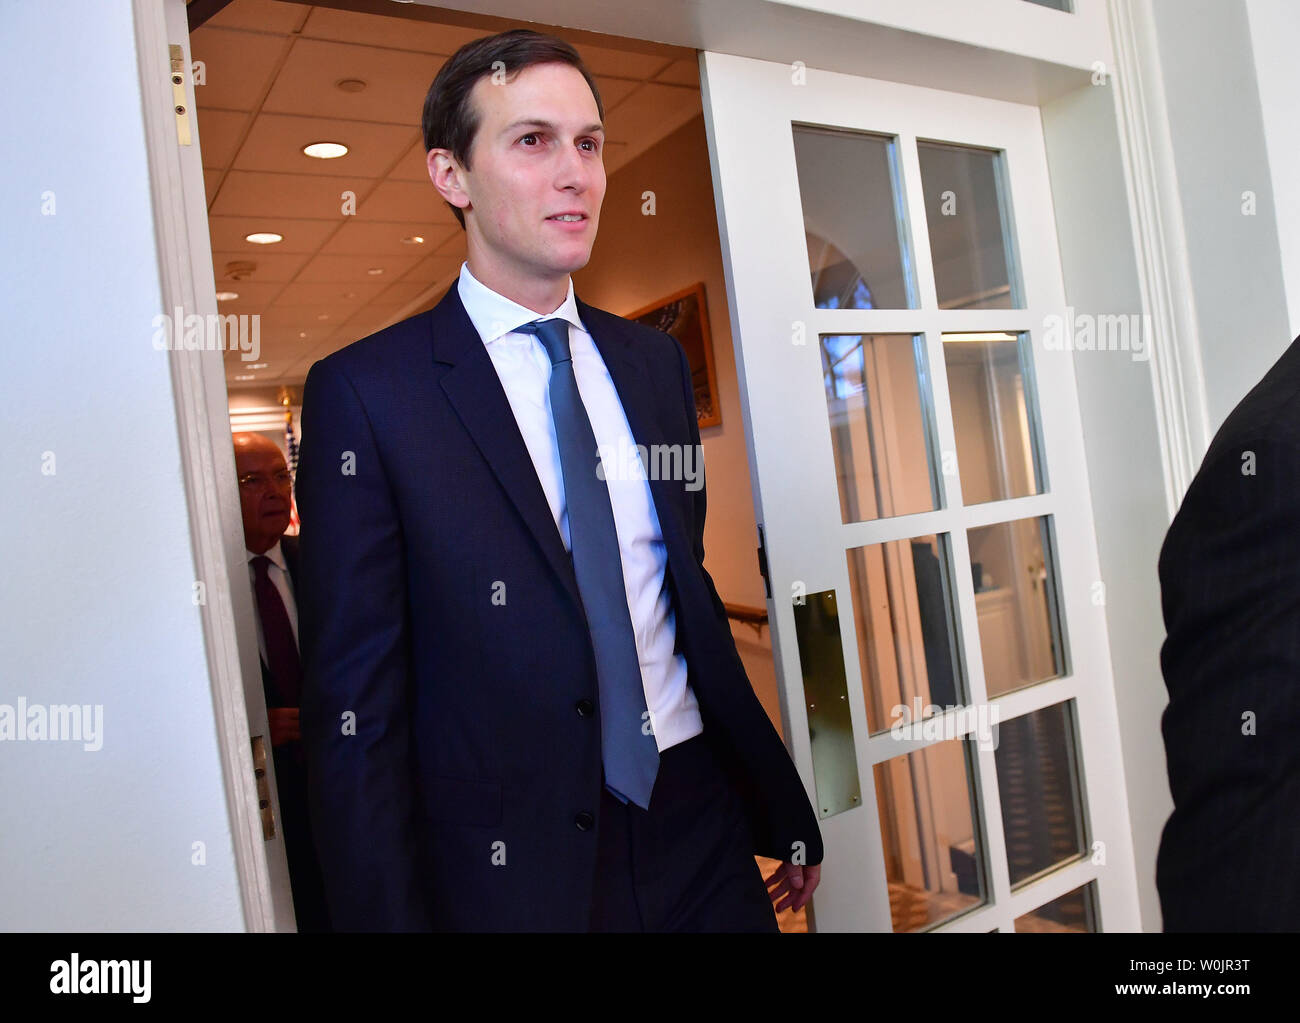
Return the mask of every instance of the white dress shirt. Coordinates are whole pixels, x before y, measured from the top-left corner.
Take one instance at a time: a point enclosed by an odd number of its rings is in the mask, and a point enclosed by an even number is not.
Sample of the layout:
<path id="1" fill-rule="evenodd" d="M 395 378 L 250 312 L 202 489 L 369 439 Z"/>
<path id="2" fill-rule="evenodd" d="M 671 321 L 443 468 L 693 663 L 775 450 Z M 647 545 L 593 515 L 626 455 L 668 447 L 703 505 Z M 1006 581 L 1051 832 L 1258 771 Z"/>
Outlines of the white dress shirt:
<path id="1" fill-rule="evenodd" d="M 296 645 L 298 641 L 298 625 L 295 600 L 288 568 L 278 540 L 271 548 L 264 552 L 271 562 L 268 568 L 268 576 L 278 591 L 284 604 Z M 263 662 L 269 664 L 259 605 L 257 601 L 255 584 L 256 570 L 252 560 L 259 555 L 246 550 L 248 557 L 248 565 L 250 585 L 253 590 L 254 607 L 260 656 Z"/>
<path id="2" fill-rule="evenodd" d="M 489 289 L 474 277 L 465 261 L 458 282 L 458 293 L 495 366 L 566 549 L 571 549 L 560 457 L 548 397 L 551 362 L 539 338 L 516 329 L 534 320 L 558 317 L 568 322 L 574 374 L 599 450 L 626 453 L 635 444 L 615 386 L 591 337 L 578 316 L 571 277 L 566 298 L 554 312 L 541 315 Z M 623 570 L 624 585 L 640 664 L 644 692 L 657 745 L 660 752 L 704 731 L 697 700 L 688 682 L 685 657 L 675 651 L 675 617 L 665 579 L 667 555 L 648 480 L 611 468 L 607 479 Z"/>

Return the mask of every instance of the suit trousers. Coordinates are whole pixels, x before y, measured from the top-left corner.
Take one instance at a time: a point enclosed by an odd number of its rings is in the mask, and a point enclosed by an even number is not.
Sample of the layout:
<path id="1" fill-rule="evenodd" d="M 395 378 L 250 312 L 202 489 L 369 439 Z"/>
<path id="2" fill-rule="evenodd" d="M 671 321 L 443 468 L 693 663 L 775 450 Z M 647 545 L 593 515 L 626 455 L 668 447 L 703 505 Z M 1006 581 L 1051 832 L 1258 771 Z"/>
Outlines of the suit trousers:
<path id="1" fill-rule="evenodd" d="M 598 849 L 590 921 L 592 932 L 742 932 L 779 933 L 772 903 L 753 853 L 753 836 L 738 795 L 723 770 L 703 733 L 663 751 L 648 811 L 632 803 L 622 804 L 603 787 L 597 837 Z"/>

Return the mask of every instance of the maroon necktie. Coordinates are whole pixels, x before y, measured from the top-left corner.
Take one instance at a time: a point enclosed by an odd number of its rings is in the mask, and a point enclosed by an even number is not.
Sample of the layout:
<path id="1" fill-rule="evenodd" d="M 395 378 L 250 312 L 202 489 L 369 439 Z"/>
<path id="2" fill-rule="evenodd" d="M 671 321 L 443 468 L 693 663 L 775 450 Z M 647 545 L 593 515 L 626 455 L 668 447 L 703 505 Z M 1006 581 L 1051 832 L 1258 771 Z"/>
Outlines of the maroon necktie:
<path id="1" fill-rule="evenodd" d="M 296 707 L 300 704 L 301 666 L 299 654 L 286 609 L 280 593 L 268 575 L 270 559 L 263 554 L 251 559 L 255 569 L 254 587 L 257 600 L 270 672 L 284 707 Z"/>

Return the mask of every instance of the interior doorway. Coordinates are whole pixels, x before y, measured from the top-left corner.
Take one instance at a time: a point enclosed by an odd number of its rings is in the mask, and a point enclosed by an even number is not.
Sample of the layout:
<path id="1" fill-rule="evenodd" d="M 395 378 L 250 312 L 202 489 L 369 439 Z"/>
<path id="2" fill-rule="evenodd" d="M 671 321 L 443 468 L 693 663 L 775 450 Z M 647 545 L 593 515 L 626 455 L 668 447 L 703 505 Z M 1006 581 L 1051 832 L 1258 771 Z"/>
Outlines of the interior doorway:
<path id="1" fill-rule="evenodd" d="M 367 3 L 237 0 L 209 5 L 190 36 L 190 58 L 214 289 L 220 314 L 258 317 L 258 352 L 229 351 L 224 358 L 230 431 L 257 431 L 276 442 L 292 468 L 303 381 L 313 362 L 350 343 L 432 307 L 454 283 L 465 255 L 464 234 L 427 179 L 419 122 L 425 90 L 446 57 L 472 38 L 518 26 L 504 20 L 417 6 Z M 695 50 L 556 27 L 534 26 L 569 40 L 597 79 L 607 113 L 606 170 L 609 178 L 600 233 L 588 266 L 572 275 L 576 293 L 589 304 L 676 331 L 692 358 L 708 481 L 707 565 L 727 606 L 736 643 L 753 685 L 779 732 L 783 726 L 762 580 L 755 555 L 757 530 Z M 268 841 L 276 929 L 291 929 L 292 911 L 279 838 Z M 266 703 L 244 669 L 251 737 L 267 735 Z M 258 642 L 251 613 L 237 616 L 244 665 Z M 807 931 L 806 912 L 778 914 L 783 931 Z M 306 149 L 324 143 L 347 147 L 343 155 L 311 156 Z M 281 811 L 272 778 L 271 809 Z M 765 876 L 776 863 L 759 858 Z"/>

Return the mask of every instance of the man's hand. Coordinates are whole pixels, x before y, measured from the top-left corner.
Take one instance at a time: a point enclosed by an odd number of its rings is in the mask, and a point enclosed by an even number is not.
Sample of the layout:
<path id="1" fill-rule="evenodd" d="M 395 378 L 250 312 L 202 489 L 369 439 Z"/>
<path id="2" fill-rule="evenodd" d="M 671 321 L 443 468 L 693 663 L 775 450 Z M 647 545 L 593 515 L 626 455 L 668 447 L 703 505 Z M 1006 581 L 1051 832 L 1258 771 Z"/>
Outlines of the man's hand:
<path id="1" fill-rule="evenodd" d="M 778 912 L 788 908 L 796 912 L 802 909 L 810 899 L 819 884 L 821 865 L 800 866 L 787 861 L 783 863 L 765 879 L 774 908 Z"/>
<path id="2" fill-rule="evenodd" d="M 268 716 L 272 747 L 276 747 L 290 741 L 300 741 L 300 709 L 296 707 L 282 707 L 280 708 L 268 708 Z"/>

